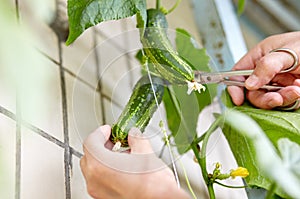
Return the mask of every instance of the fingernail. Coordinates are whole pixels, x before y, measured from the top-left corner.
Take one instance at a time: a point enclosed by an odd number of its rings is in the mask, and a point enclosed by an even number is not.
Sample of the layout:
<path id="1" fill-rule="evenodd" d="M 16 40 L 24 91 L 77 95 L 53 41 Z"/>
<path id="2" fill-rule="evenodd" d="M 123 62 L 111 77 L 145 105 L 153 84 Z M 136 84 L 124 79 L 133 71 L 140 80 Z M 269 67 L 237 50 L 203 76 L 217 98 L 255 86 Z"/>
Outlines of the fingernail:
<path id="1" fill-rule="evenodd" d="M 259 78 L 255 75 L 253 75 L 249 76 L 249 77 L 245 82 L 246 86 L 250 88 L 251 88 L 255 87 L 258 83 L 259 82 Z"/>
<path id="2" fill-rule="evenodd" d="M 278 102 L 273 100 L 270 100 L 267 104 L 270 108 L 274 108 L 274 107 L 278 106 Z"/>
<path id="3" fill-rule="evenodd" d="M 138 128 L 134 127 L 130 129 L 129 134 L 130 135 L 134 137 L 138 137 L 142 136 L 142 134 L 140 130 Z"/>

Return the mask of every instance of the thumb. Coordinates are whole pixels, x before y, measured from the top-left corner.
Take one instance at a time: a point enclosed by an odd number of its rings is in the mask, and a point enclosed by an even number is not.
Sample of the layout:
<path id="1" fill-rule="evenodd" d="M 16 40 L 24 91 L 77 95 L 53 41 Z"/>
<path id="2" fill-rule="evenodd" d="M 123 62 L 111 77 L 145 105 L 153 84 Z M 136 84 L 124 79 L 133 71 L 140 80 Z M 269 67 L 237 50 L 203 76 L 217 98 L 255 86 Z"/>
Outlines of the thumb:
<path id="1" fill-rule="evenodd" d="M 83 145 L 86 147 L 87 147 L 91 146 L 95 144 L 99 145 L 101 142 L 104 145 L 106 143 L 110 136 L 111 132 L 111 127 L 108 125 L 104 125 L 102 126 L 101 126 L 88 136 L 84 141 Z"/>
<path id="2" fill-rule="evenodd" d="M 151 145 L 148 139 L 144 138 L 143 133 L 142 135 L 141 131 L 137 128 L 134 127 L 130 129 L 128 137 L 128 143 L 130 147 L 131 153 L 141 154 L 144 153 L 153 153 L 153 150 Z"/>

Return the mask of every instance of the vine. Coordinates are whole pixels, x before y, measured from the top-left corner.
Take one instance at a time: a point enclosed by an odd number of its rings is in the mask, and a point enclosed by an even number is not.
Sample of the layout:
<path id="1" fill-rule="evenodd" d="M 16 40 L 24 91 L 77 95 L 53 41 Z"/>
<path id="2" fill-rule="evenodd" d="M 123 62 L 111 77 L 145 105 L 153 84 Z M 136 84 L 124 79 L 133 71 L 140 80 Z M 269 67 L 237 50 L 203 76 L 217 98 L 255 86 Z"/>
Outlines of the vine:
<path id="1" fill-rule="evenodd" d="M 174 138 L 178 153 L 183 154 L 192 150 L 197 161 L 211 199 L 215 198 L 214 184 L 230 188 L 249 188 L 253 186 L 268 190 L 266 197 L 271 198 L 275 195 L 282 197 L 295 197 L 300 195 L 299 189 L 300 185 L 299 173 L 293 169 L 293 160 L 300 158 L 300 127 L 299 123 L 300 117 L 299 112 L 287 112 L 259 110 L 246 103 L 238 108 L 234 106 L 224 90 L 222 103 L 226 106 L 226 111 L 218 116 L 206 132 L 199 137 L 196 131 L 198 116 L 204 108 L 212 103 L 217 92 L 216 85 L 197 85 L 193 80 L 193 70 L 210 71 L 209 58 L 205 50 L 196 46 L 191 35 L 183 29 L 176 29 L 176 49 L 172 46 L 167 33 L 167 22 L 164 15 L 171 13 L 180 6 L 181 0 L 176 0 L 175 4 L 168 10 L 163 7 L 163 1 L 156 0 L 155 8 L 149 9 L 145 0 L 123 0 L 123 4 L 117 5 L 112 5 L 110 0 L 68 0 L 68 9 L 70 34 L 66 43 L 68 45 L 75 41 L 85 30 L 104 21 L 120 19 L 136 15 L 137 21 L 137 26 L 140 30 L 140 40 L 144 48 L 138 53 L 137 57 L 148 74 L 151 81 L 151 75 L 162 79 L 166 82 L 163 100 L 165 107 L 167 119 L 167 124 L 160 123 L 159 125 L 164 136 L 165 145 L 169 150 L 170 155 L 172 155 L 170 138 Z M 210 136 L 215 132 L 217 128 L 221 128 L 230 146 L 232 152 L 235 157 L 239 167 L 226 173 L 221 172 L 221 163 L 216 163 L 214 170 L 210 173 L 207 169 L 207 146 Z M 221 180 L 236 177 L 245 178 L 246 186 L 232 186 L 221 183 Z M 245 7 L 245 0 L 238 0 L 238 14 L 242 13 Z M 189 182 L 185 168 L 183 167 L 185 179 L 192 195 L 196 198 L 195 194 Z M 186 88 L 189 84 L 189 90 L 204 90 L 200 94 L 195 92 L 187 95 Z M 274 171 L 279 171 L 291 177 L 286 179 Z M 266 157 L 273 160 L 272 164 L 263 163 Z M 170 130 L 170 134 L 166 131 L 165 124 Z M 239 112 L 227 111 L 233 108 Z M 153 29 L 149 28 L 154 25 L 158 25 Z"/>

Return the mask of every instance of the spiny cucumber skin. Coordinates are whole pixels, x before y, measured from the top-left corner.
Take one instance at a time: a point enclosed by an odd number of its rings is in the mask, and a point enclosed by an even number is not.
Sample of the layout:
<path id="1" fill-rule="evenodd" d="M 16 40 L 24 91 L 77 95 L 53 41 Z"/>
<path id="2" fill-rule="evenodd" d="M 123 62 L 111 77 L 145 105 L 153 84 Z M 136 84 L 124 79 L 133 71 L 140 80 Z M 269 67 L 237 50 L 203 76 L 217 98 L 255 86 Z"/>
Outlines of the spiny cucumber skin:
<path id="1" fill-rule="evenodd" d="M 148 9 L 147 12 L 147 22 L 143 37 L 140 39 L 143 45 L 144 51 L 146 55 L 154 65 L 155 69 L 167 80 L 171 83 L 178 84 L 186 84 L 186 81 L 194 81 L 194 73 L 192 68 L 190 64 L 180 57 L 173 47 L 170 41 L 167 36 L 167 32 L 166 31 L 168 26 L 166 18 L 164 14 L 160 10 L 154 9 Z"/>
<path id="2" fill-rule="evenodd" d="M 160 78 L 152 76 L 152 80 L 153 84 L 152 87 L 147 75 L 141 78 L 136 84 L 134 88 L 133 92 L 130 98 L 123 111 L 119 117 L 117 123 L 113 125 L 112 129 L 112 133 L 110 139 L 114 143 L 118 142 L 117 141 L 121 142 L 123 148 L 124 147 L 128 146 L 127 138 L 129 131 L 132 127 L 137 127 L 142 133 L 152 117 L 154 113 L 158 108 L 156 102 L 152 88 L 153 87 L 158 102 L 159 104 L 162 100 L 164 89 L 163 81 Z"/>

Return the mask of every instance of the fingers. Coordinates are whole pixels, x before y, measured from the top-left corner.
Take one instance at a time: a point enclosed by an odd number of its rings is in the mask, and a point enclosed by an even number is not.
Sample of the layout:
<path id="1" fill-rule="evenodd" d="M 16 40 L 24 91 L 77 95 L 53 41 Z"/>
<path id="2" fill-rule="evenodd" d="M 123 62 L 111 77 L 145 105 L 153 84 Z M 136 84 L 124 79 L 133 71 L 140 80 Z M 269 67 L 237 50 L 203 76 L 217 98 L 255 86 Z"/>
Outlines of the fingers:
<path id="1" fill-rule="evenodd" d="M 229 86 L 227 89 L 231 97 L 233 103 L 238 106 L 242 105 L 244 101 L 244 89 L 236 86 Z"/>
<path id="2" fill-rule="evenodd" d="M 253 91 L 249 91 L 247 94 L 247 97 L 251 103 L 252 104 L 257 107 L 265 109 L 271 109 L 275 107 L 281 106 L 283 103 L 283 99 L 281 95 L 279 93 L 275 92 L 267 92 L 263 90 L 257 90 Z"/>
<path id="3" fill-rule="evenodd" d="M 288 86 L 284 88 L 277 92 L 267 92 L 263 90 L 260 90 L 250 91 L 247 93 L 247 97 L 252 104 L 257 107 L 265 109 L 271 109 L 276 108 L 282 106 L 287 106 L 294 103 L 296 100 L 300 99 L 300 88 L 297 86 Z"/>
<path id="4" fill-rule="evenodd" d="M 105 158 L 109 157 L 109 152 L 111 151 L 107 149 L 105 145 L 107 142 L 110 136 L 111 131 L 111 127 L 108 125 L 103 125 L 105 126 L 101 126 L 88 136 L 85 140 L 83 144 L 83 150 L 85 155 L 83 157 L 82 164 L 84 164 L 84 157 L 88 156 L 89 158 L 92 157 L 96 159 L 98 160 L 96 161 L 102 162 L 106 159 Z"/>
<path id="5" fill-rule="evenodd" d="M 287 106 L 294 103 L 296 100 L 300 99 L 300 87 L 296 86 L 289 86 L 285 88 L 280 90 L 279 92 L 283 98 L 283 102 L 282 106 Z"/>
<path id="6" fill-rule="evenodd" d="M 293 57 L 289 54 L 285 52 L 275 52 L 269 53 L 257 60 L 255 69 L 254 70 L 253 74 L 249 76 L 245 83 L 248 90 L 256 90 L 268 83 L 274 78 L 276 74 L 283 70 L 288 68 L 292 65 L 293 65 L 294 61 Z"/>
<path id="7" fill-rule="evenodd" d="M 256 90 L 262 86 L 270 82 L 275 75 L 281 71 L 289 68 L 295 63 L 296 59 L 294 54 L 286 50 L 279 50 L 275 52 L 271 50 L 282 48 L 289 49 L 299 56 L 300 56 L 299 47 L 300 43 L 297 38 L 299 38 L 300 32 L 293 32 L 269 37 L 261 42 L 255 47 L 246 54 L 233 68 L 235 70 L 254 69 L 253 74 L 245 81 L 247 90 Z M 298 66 L 298 70 L 292 71 L 291 74 L 298 74 L 300 70 Z"/>
<path id="8" fill-rule="evenodd" d="M 80 160 L 80 167 L 82 172 L 85 179 L 87 178 L 85 174 L 86 164 L 86 156 L 84 155 Z"/>
<path id="9" fill-rule="evenodd" d="M 102 126 L 101 126 L 88 136 L 85 140 L 83 144 L 85 146 L 93 145 L 94 141 L 95 142 L 98 144 L 102 143 L 104 145 L 108 140 L 110 136 L 111 132 L 111 127 L 108 125 L 104 125 Z"/>
<path id="10" fill-rule="evenodd" d="M 272 83 L 276 83 L 276 84 L 284 86 L 295 85 L 299 86 L 299 83 L 297 83 L 298 80 L 296 76 L 288 73 L 282 73 L 284 74 L 279 74 L 275 76 L 272 80 Z"/>
<path id="11" fill-rule="evenodd" d="M 102 125 L 104 126 L 100 126 L 96 131 L 97 133 L 98 129 L 99 129 L 102 134 L 104 135 L 105 140 L 106 142 L 109 138 L 111 133 L 111 127 L 108 125 Z"/>
<path id="12" fill-rule="evenodd" d="M 128 141 L 131 151 L 131 153 L 138 153 L 136 154 L 143 153 L 153 153 L 153 150 L 151 145 L 149 141 L 143 137 L 143 136 L 139 129 L 135 128 L 132 128 L 129 132 Z"/>

